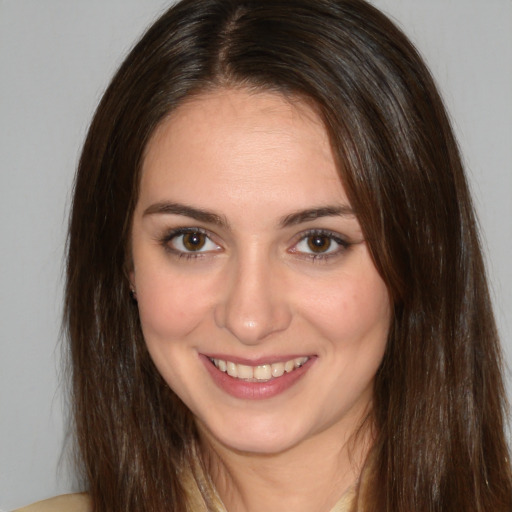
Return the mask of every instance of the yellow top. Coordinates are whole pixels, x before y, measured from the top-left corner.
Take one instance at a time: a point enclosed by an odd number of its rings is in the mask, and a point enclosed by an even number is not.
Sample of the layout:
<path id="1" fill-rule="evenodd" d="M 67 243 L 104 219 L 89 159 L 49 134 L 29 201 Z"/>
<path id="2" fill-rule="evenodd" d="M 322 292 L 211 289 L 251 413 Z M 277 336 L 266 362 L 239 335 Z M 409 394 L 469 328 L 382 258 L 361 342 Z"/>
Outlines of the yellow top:
<path id="1" fill-rule="evenodd" d="M 35 504 L 15 510 L 14 512 L 90 512 L 90 501 L 87 494 L 67 494 L 35 503 Z M 348 512 L 354 497 L 354 491 L 351 490 L 344 494 L 340 501 L 334 507 L 331 512 Z"/>
<path id="2" fill-rule="evenodd" d="M 12 512 L 90 512 L 90 501 L 87 494 L 67 494 L 35 503 L 32 505 L 18 509 Z"/>

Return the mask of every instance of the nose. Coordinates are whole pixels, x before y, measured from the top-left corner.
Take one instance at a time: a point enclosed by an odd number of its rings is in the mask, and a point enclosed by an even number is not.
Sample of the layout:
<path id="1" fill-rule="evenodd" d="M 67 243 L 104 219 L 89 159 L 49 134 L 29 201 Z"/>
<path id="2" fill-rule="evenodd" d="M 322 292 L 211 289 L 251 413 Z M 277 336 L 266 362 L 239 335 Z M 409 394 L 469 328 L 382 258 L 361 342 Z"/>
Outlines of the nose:
<path id="1" fill-rule="evenodd" d="M 286 299 L 287 291 L 284 277 L 277 267 L 278 263 L 273 264 L 266 258 L 254 256 L 246 258 L 238 257 L 236 263 L 231 262 L 224 287 L 222 298 L 216 306 L 215 313 L 215 320 L 218 327 L 226 329 L 242 343 L 248 345 L 256 345 L 276 333 L 283 331 L 289 326 L 292 316 L 290 307 Z"/>

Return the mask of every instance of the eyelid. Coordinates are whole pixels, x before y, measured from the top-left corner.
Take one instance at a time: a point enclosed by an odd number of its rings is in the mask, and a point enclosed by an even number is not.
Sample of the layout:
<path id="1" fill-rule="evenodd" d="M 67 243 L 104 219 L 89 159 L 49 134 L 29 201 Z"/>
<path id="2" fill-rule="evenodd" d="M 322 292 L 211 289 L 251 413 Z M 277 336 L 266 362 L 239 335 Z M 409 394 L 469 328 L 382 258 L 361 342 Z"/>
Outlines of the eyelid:
<path id="1" fill-rule="evenodd" d="M 159 241 L 166 251 L 177 257 L 189 259 L 203 257 L 218 252 L 218 250 L 222 249 L 221 245 L 214 240 L 214 237 L 211 232 L 202 228 L 192 226 L 190 227 L 180 227 L 168 230 L 159 240 Z M 210 242 L 216 246 L 216 249 L 212 250 L 203 250 L 193 251 L 181 250 L 170 245 L 171 241 L 179 237 L 191 233 L 198 233 L 204 235 Z"/>
<path id="2" fill-rule="evenodd" d="M 216 235 L 203 228 L 192 226 L 180 227 L 167 230 L 158 240 L 167 252 L 176 257 L 181 258 L 189 259 L 205 257 L 213 255 L 223 249 L 222 245 L 217 242 Z M 324 261 L 341 256 L 353 243 L 338 232 L 322 228 L 314 228 L 298 233 L 294 238 L 292 244 L 287 251 L 296 257 L 311 261 Z M 182 250 L 171 245 L 170 241 L 188 233 L 199 233 L 205 236 L 211 244 L 215 245 L 214 249 L 201 250 L 194 251 Z M 335 250 L 328 249 L 327 251 L 317 253 L 298 250 L 297 246 L 308 238 L 313 236 L 325 237 L 338 246 Z"/>
<path id="3" fill-rule="evenodd" d="M 325 261 L 331 258 L 334 258 L 343 254 L 353 244 L 339 233 L 326 229 L 321 229 L 315 228 L 300 233 L 296 236 L 292 246 L 288 251 L 297 256 L 308 260 L 317 261 Z M 312 252 L 303 252 L 296 249 L 299 244 L 300 243 L 309 237 L 313 237 L 318 236 L 329 238 L 332 242 L 336 243 L 339 247 L 333 251 L 316 253 Z"/>

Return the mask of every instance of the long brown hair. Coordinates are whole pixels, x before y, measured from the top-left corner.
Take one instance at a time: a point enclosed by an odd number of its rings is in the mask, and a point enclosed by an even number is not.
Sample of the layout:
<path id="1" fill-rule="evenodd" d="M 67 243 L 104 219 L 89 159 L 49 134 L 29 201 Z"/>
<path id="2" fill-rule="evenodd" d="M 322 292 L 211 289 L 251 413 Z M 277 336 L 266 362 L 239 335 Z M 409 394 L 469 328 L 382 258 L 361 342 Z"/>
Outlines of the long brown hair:
<path id="1" fill-rule="evenodd" d="M 209 506 L 211 499 L 194 454 L 196 433 L 192 416 L 159 375 L 147 353 L 126 274 L 130 264 L 130 231 L 145 146 L 158 124 L 187 97 L 210 89 L 233 85 L 273 91 L 305 99 L 314 105 L 325 123 L 340 169 L 340 176 L 362 227 L 375 264 L 391 292 L 394 314 L 386 352 L 375 382 L 373 419 L 377 436 L 358 496 L 358 511 L 420 512 L 434 511 L 509 512 L 512 508 L 512 481 L 505 434 L 505 399 L 499 345 L 491 308 L 473 209 L 456 143 L 443 104 L 427 68 L 409 41 L 383 14 L 362 0 L 185 0 L 170 8 L 147 32 L 130 53 L 107 89 L 91 124 L 77 172 L 69 232 L 65 320 L 70 340 L 75 428 L 84 475 L 97 512 L 191 510 L 194 491 Z M 191 493 L 190 474 L 196 487 Z"/>

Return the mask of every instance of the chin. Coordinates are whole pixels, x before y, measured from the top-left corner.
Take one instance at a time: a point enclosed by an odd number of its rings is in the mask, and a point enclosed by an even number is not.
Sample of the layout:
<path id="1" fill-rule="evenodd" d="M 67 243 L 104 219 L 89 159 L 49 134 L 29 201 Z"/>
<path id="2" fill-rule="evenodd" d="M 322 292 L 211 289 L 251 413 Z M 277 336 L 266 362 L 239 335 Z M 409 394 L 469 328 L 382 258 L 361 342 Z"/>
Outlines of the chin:
<path id="1" fill-rule="evenodd" d="M 290 429 L 290 425 L 273 425 L 266 423 L 259 423 L 258 425 L 245 423 L 237 426 L 231 425 L 227 428 L 209 428 L 199 421 L 198 426 L 202 438 L 203 436 L 209 444 L 218 445 L 230 451 L 249 454 L 268 455 L 278 454 L 286 451 L 303 441 L 308 436 Z"/>

